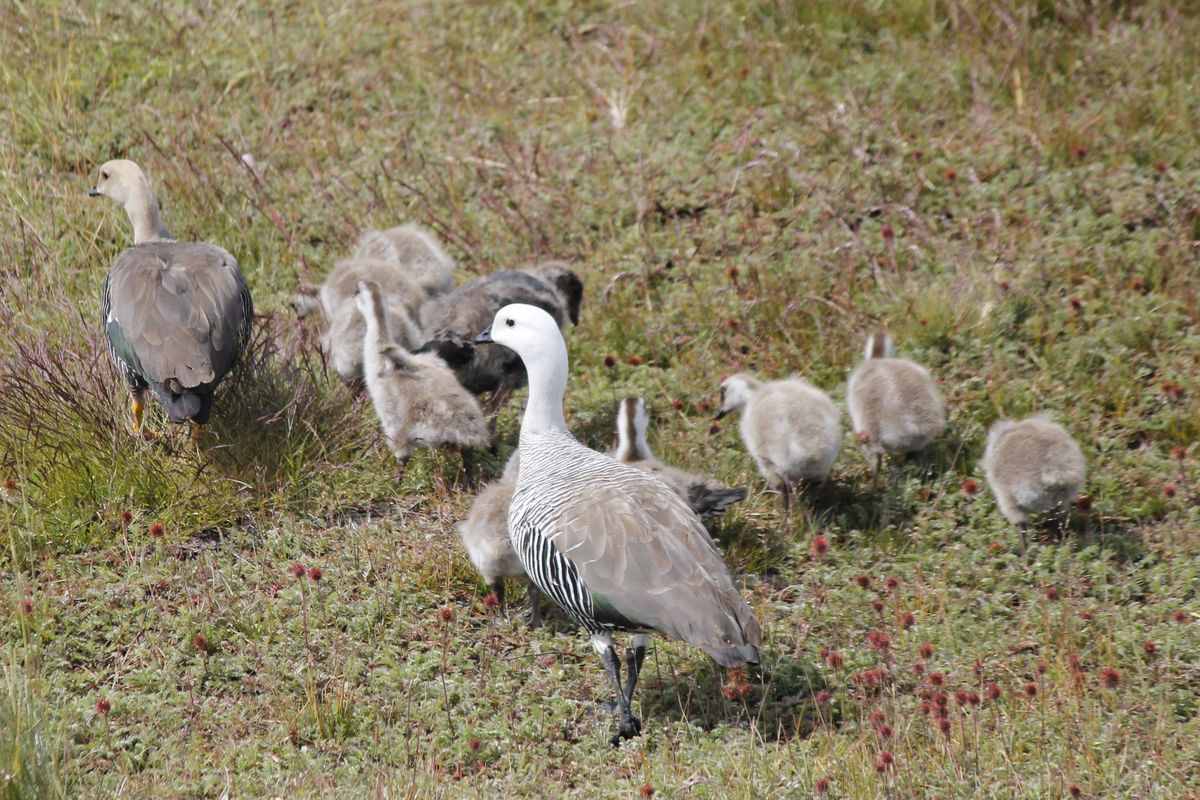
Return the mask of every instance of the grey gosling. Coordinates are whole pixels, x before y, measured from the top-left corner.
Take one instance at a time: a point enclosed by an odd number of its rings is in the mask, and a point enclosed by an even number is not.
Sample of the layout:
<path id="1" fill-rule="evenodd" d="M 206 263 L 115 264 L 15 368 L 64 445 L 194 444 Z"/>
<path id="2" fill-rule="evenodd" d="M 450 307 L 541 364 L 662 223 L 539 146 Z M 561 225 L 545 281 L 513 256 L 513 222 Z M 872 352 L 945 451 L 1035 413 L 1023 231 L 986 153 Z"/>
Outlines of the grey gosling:
<path id="1" fill-rule="evenodd" d="M 643 397 L 626 397 L 619 402 L 617 424 L 618 444 L 613 456 L 617 460 L 648 472 L 658 477 L 687 502 L 694 512 L 704 520 L 721 515 L 729 506 L 746 498 L 748 491 L 744 488 L 728 488 L 706 478 L 666 465 L 655 457 L 649 448 L 646 438 L 648 418 Z"/>
<path id="2" fill-rule="evenodd" d="M 801 481 L 825 481 L 843 445 L 839 411 L 828 395 L 799 378 L 763 382 L 748 374 L 736 374 L 721 382 L 721 405 L 717 420 L 734 411 L 742 412 L 739 428 L 742 439 L 769 487 L 781 491 L 784 510 L 790 512 L 791 492 Z"/>
<path id="3" fill-rule="evenodd" d="M 853 372 L 848 383 L 847 402 L 856 441 L 873 464 L 873 481 L 878 481 L 884 452 L 907 453 L 918 451 L 942 434 L 946 426 L 945 406 L 932 376 L 926 368 L 909 360 L 895 357 L 894 341 L 886 331 L 875 331 L 868 336 L 864 352 L 864 360 Z"/>
<path id="4" fill-rule="evenodd" d="M 548 312 L 561 328 L 571 316 L 570 303 L 558 288 L 539 277 L 520 271 L 502 271 L 479 278 L 427 303 L 421 310 L 421 321 L 428 338 L 419 351 L 437 353 L 453 368 L 463 386 L 475 394 L 492 393 L 488 405 L 489 411 L 496 411 L 512 391 L 526 385 L 526 374 L 520 358 L 505 348 L 475 348 L 471 339 L 489 323 L 500 308 L 511 303 L 522 303 L 536 306 Z M 569 278 L 555 274 L 550 279 L 568 283 Z"/>
<path id="5" fill-rule="evenodd" d="M 409 223 L 384 230 L 367 230 L 360 235 L 351 257 L 355 259 L 382 260 L 401 268 L 407 277 L 429 297 L 445 294 L 453 289 L 455 264 L 432 235 L 417 225 Z"/>
<path id="6" fill-rule="evenodd" d="M 499 309 L 490 327 L 475 339 L 480 343 L 496 342 L 518 353 L 529 375 L 529 394 L 519 437 L 520 468 L 508 518 L 514 549 L 531 580 L 586 629 L 616 691 L 619 719 L 613 744 L 640 734 L 641 725 L 630 708 L 649 633 L 653 631 L 699 646 L 723 667 L 758 663 L 761 632 L 751 610 L 734 585 L 728 569 L 701 521 L 683 500 L 657 478 L 582 445 L 567 430 L 562 409 L 568 374 L 568 357 L 558 320 L 540 308 L 516 303 Z M 620 664 L 613 645 L 613 631 L 634 632 L 633 647 L 626 649 L 627 688 L 622 689 Z"/>
<path id="7" fill-rule="evenodd" d="M 388 338 L 385 306 L 379 285 L 372 282 L 361 282 L 353 300 L 365 321 L 363 348 L 365 382 L 388 443 L 397 458 L 398 477 L 402 477 L 407 462 L 414 448 L 456 447 L 461 451 L 468 482 L 473 476 L 473 450 L 490 445 L 491 437 L 477 401 L 459 385 L 453 374 L 435 354 L 411 354 Z"/>
<path id="8" fill-rule="evenodd" d="M 535 584 L 529 579 L 513 547 L 508 525 L 508 510 L 516 484 L 519 467 L 519 454 L 514 453 L 500 478 L 484 487 L 474 500 L 467 519 L 457 524 L 456 529 L 472 563 L 498 600 L 501 613 L 507 615 L 504 578 L 523 578 L 527 581 L 530 606 L 528 625 L 538 628 L 542 623 L 540 612 L 540 593 Z"/>
<path id="9" fill-rule="evenodd" d="M 1019 530 L 1022 554 L 1026 548 L 1026 531 L 1030 515 L 1049 511 L 1065 517 L 1069 504 L 1079 493 L 1086 478 L 1086 465 L 1079 446 L 1063 428 L 1044 415 L 1037 415 L 1020 421 L 1002 420 L 994 423 L 990 429 L 982 462 L 987 481 L 995 496 L 1002 515 Z"/>
<path id="10" fill-rule="evenodd" d="M 108 197 L 123 205 L 134 228 L 133 246 L 120 253 L 113 261 L 103 288 L 102 321 L 111 354 L 131 393 L 132 431 L 143 436 L 144 393 L 148 387 L 159 399 L 173 423 L 191 422 L 193 441 L 211 415 L 216 387 L 235 365 L 250 339 L 253 311 L 251 295 L 237 261 L 224 249 L 208 243 L 176 242 L 162 221 L 156 197 L 143 171 L 131 160 L 110 160 L 100 167 L 99 178 L 88 195 Z"/>

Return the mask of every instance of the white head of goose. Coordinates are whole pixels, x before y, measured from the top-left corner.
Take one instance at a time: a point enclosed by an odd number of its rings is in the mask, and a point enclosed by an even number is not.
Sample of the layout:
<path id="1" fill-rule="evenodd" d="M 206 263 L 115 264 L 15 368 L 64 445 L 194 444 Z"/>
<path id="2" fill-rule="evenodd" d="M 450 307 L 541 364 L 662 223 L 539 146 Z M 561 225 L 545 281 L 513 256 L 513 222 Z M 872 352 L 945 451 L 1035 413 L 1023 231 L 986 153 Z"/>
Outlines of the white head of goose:
<path id="1" fill-rule="evenodd" d="M 103 292 L 102 319 L 111 353 L 131 392 L 134 432 L 143 434 L 143 397 L 147 387 L 159 397 L 172 422 L 191 421 L 196 427 L 209 421 L 215 387 L 234 366 L 250 337 L 253 300 L 236 260 L 222 248 L 206 243 L 175 242 L 161 218 L 157 199 L 143 171 L 131 160 L 112 160 L 102 165 L 90 196 L 107 196 L 123 205 L 134 228 L 134 246 L 117 255 L 110 268 Z"/>
<path id="2" fill-rule="evenodd" d="M 507 517 L 513 545 L 530 579 L 587 630 L 617 693 L 620 716 L 614 745 L 641 732 L 630 706 L 649 633 L 656 632 L 697 645 L 726 668 L 758 662 L 761 631 L 748 604 L 736 590 L 726 564 L 697 516 L 680 497 L 655 477 L 585 447 L 569 434 L 561 408 L 568 376 L 567 350 L 557 323 L 546 311 L 529 305 L 513 304 L 499 309 L 490 328 L 476 338 L 479 343 L 495 342 L 516 351 L 524 363 L 529 377 L 529 398 L 520 433 L 520 470 Z M 613 631 L 635 632 L 634 647 L 626 650 L 627 686 L 621 690 L 621 669 L 612 638 Z"/>

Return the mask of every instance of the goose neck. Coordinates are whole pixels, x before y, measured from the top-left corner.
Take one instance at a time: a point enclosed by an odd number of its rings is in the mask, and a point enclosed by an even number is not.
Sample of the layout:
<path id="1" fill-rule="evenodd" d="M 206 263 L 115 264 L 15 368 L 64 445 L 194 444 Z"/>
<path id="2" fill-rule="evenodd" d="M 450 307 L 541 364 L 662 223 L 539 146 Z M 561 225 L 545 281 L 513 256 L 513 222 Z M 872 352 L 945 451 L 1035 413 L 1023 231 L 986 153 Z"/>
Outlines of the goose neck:
<path id="1" fill-rule="evenodd" d="M 148 186 L 140 185 L 131 194 L 124 207 L 134 228 L 134 244 L 173 240 L 172 236 L 162 220 L 158 202 L 153 192 Z"/>
<path id="2" fill-rule="evenodd" d="M 567 431 L 563 413 L 563 405 L 568 373 L 568 363 L 565 345 L 559 340 L 557 352 L 540 353 L 538 357 L 526 361 L 529 384 L 529 394 L 521 431 L 522 435 L 543 433 L 555 431 Z"/>

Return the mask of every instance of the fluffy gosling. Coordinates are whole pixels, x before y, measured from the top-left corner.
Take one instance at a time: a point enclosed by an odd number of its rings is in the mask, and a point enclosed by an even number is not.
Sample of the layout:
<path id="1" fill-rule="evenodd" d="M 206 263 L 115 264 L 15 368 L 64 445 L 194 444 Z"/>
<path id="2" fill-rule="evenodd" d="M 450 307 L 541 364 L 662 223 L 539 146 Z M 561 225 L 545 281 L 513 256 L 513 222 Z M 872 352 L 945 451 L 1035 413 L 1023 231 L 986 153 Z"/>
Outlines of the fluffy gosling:
<path id="1" fill-rule="evenodd" d="M 749 374 L 735 374 L 721 383 L 721 406 L 717 420 L 734 411 L 743 412 L 739 427 L 745 446 L 757 464 L 768 486 L 781 492 L 784 510 L 790 512 L 791 490 L 801 481 L 825 481 L 843 445 L 839 411 L 828 395 L 799 378 L 762 382 Z"/>

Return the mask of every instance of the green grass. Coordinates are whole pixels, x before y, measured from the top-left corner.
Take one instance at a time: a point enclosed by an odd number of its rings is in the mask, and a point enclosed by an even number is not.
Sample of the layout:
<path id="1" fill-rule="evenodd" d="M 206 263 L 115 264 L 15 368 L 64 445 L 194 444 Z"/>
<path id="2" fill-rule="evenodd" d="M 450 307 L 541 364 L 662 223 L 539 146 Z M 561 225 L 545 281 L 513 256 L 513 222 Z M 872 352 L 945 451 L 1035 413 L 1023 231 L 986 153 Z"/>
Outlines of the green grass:
<path id="1" fill-rule="evenodd" d="M 1182 798 L 1200 793 L 1199 435 L 1200 17 L 1171 3 L 762 2 L 625 4 L 209 3 L 10 2 L 0 16 L 0 514 L 0 797 L 634 796 L 647 783 L 662 797 L 808 797 L 827 775 L 835 797 L 1061 797 Z M 575 261 L 587 285 L 581 326 L 570 332 L 569 423 L 590 446 L 609 448 L 617 399 L 642 392 L 653 416 L 651 443 L 664 459 L 753 489 L 716 531 L 766 633 L 763 666 L 744 698 L 725 699 L 725 677 L 696 649 L 656 641 L 638 695 L 646 735 L 612 750 L 603 673 L 584 637 L 561 619 L 540 632 L 492 619 L 452 529 L 472 499 L 455 485 L 455 458 L 420 455 L 399 487 L 371 411 L 324 372 L 311 328 L 295 321 L 286 303 L 298 280 L 318 280 L 363 228 L 408 220 L 434 230 L 468 277 L 553 256 Z M 127 436 L 125 401 L 98 333 L 100 286 L 109 261 L 131 238 L 120 208 L 85 196 L 99 163 L 128 156 L 148 170 L 177 236 L 219 242 L 240 259 L 260 313 L 252 358 L 224 388 L 200 458 L 153 407 L 157 443 Z M 953 430 L 876 490 L 849 437 L 830 488 L 787 523 L 739 444 L 734 424 L 710 428 L 718 379 L 734 371 L 804 375 L 840 400 L 866 330 L 881 323 L 941 381 Z M 1027 568 L 988 491 L 966 495 L 991 421 L 1047 409 L 1079 439 L 1088 461 L 1092 512 L 1064 536 L 1042 531 Z M 948 736 L 923 709 L 935 671 L 950 692 Z M 518 399 L 500 416 L 498 469 L 515 441 Z M 993 682 L 1001 697 L 960 708 L 953 691 L 984 693 Z M 292 578 L 294 563 L 321 567 L 321 582 Z M 891 637 L 886 654 L 868 645 L 869 630 Z M 809 556 L 816 534 L 832 543 L 823 559 Z"/>

